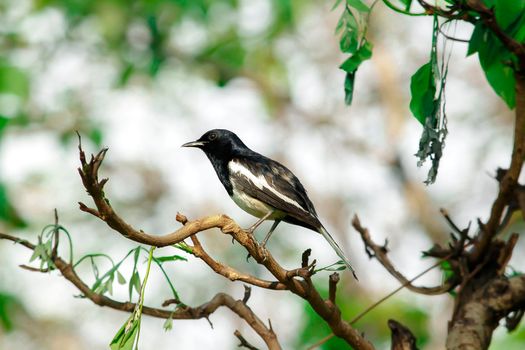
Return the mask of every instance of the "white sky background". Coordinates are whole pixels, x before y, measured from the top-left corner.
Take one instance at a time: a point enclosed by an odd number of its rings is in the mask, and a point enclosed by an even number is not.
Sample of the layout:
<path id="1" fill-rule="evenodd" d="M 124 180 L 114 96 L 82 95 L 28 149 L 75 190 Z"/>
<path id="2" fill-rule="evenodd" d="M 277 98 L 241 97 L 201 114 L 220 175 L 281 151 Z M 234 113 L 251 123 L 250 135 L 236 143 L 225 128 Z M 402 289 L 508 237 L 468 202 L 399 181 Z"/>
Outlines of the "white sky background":
<path id="1" fill-rule="evenodd" d="M 178 228 L 174 216 L 178 210 L 191 218 L 225 212 L 246 227 L 255 222 L 228 198 L 206 157 L 199 150 L 179 148 L 182 143 L 196 139 L 207 130 L 218 127 L 233 130 L 253 149 L 283 162 L 301 178 L 321 216 L 354 262 L 361 281 L 357 284 L 343 272 L 344 290 L 372 293 L 379 298 L 399 285 L 374 261 L 368 260 L 357 233 L 349 226 L 352 215 L 357 212 L 378 243 L 389 238 L 392 259 L 407 276 L 415 275 L 431 263 L 420 259 L 420 252 L 433 244 L 416 223 L 390 170 L 380 158 L 347 146 L 348 139 L 386 155 L 391 151 L 384 119 L 388 112 L 379 104 L 377 90 L 382 78 L 377 69 L 377 57 L 363 65 L 357 76 L 353 107 L 343 107 L 343 72 L 336 67 L 343 59 L 337 52 L 337 39 L 333 34 L 337 13 L 328 13 L 327 6 L 315 9 L 301 20 L 297 35 L 281 39 L 276 45 L 286 58 L 294 106 L 280 121 L 269 115 L 255 87 L 241 78 L 222 88 L 171 65 L 157 80 L 147 84 L 132 83 L 123 90 L 110 89 L 116 72 L 112 63 L 89 47 L 99 39 L 88 33 L 86 41 L 62 47 L 48 59 L 45 69 L 35 74 L 35 104 L 52 114 L 64 107 L 63 92 L 68 89 L 80 90 L 91 115 L 104 126 L 104 144 L 110 148 L 101 173 L 111 177 L 105 191 L 115 207 L 135 226 L 150 232 L 166 233 Z M 497 184 L 490 176 L 498 166 L 507 166 L 510 152 L 510 116 L 482 77 L 476 57 L 465 58 L 466 44 L 454 44 L 447 90 L 447 103 L 449 136 L 436 184 L 425 188 L 433 199 L 437 218 L 439 207 L 447 208 L 461 226 L 478 217 L 487 218 Z M 91 204 L 80 185 L 76 145 L 62 146 L 53 133 L 37 129 L 23 132 L 14 130 L 6 135 L 0 150 L 0 168 L 20 212 L 37 228 L 51 222 L 53 207 L 59 210 L 62 224 L 72 232 L 77 258 L 86 252 L 102 251 L 118 258 L 134 247 L 101 223 L 76 209 L 78 200 Z M 3 288 L 21 297 L 33 316 L 42 319 L 64 319 L 72 333 L 81 336 L 83 349 L 104 349 L 128 315 L 72 297 L 77 291 L 55 273 L 41 275 L 16 268 L 29 260 L 29 251 L 3 243 L 0 258 L 0 280 Z M 417 168 L 415 158 L 421 127 L 408 111 L 409 76 L 428 59 L 432 19 L 408 18 L 380 10 L 373 19 L 378 29 L 372 41 L 388 54 L 399 80 L 399 89 L 404 102 L 406 116 L 396 146 L 410 178 L 422 183 L 428 168 Z M 163 321 L 144 317 L 141 342 L 143 349 L 232 349 L 238 343 L 232 332 L 239 327 L 247 339 L 261 345 L 255 334 L 227 309 L 212 314 L 213 330 L 204 321 L 175 321 L 173 331 L 166 333 L 162 330 Z M 184 302 L 195 306 L 210 299 L 217 291 L 226 291 L 241 299 L 243 291 L 241 283 L 232 284 L 209 271 L 201 262 L 191 258 L 189 262 L 173 264 L 169 269 Z M 293 346 L 302 305 L 287 293 L 253 289 L 250 305 L 262 320 L 270 319 L 285 349 Z M 297 266 L 302 251 L 311 246 L 322 267 L 337 259 L 318 234 L 282 223 L 269 244 L 269 250 L 289 268 Z M 41 47 L 64 35 L 64 21 L 58 12 L 50 11 L 29 17 L 17 25 L 33 45 L 14 54 L 22 67 L 38 67 L 39 53 L 34 47 Z M 245 252 L 216 230 L 199 235 L 210 252 L 252 273 L 263 274 L 257 266 L 244 263 Z M 404 291 L 397 297 L 426 307 L 432 315 L 438 349 L 450 309 L 448 297 L 422 297 Z M 247 2 L 236 19 L 243 30 L 256 32 L 265 26 L 268 3 L 264 1 Z M 144 191 L 144 181 L 134 170 L 133 163 L 153 169 L 151 181 L 160 186 L 163 197 L 154 208 L 142 208 L 134 201 Z M 170 294 L 158 273 L 154 272 L 148 284 L 146 304 L 156 306 Z M 15 333 L 0 339 L 0 348 L 38 349 L 40 345 L 30 343 Z M 191 32 L 197 44 L 203 33 L 189 24 L 182 28 L 184 41 L 174 43 L 191 51 Z M 339 197 L 346 226 L 330 221 L 330 200 Z M 305 120 L 309 114 L 328 114 L 331 124 L 312 127 L 312 121 Z M 439 282 L 439 273 L 433 272 L 419 282 L 433 285 Z M 458 27 L 456 37 L 469 38 L 471 28 Z M 89 153 L 97 150 L 86 139 L 83 146 Z M 126 299 L 126 288 L 120 289 L 114 297 Z M 525 268 L 525 262 L 512 260 L 516 269 Z M 165 248 L 156 253 L 178 253 Z M 34 233 L 22 233 L 35 239 Z M 326 280 L 328 273 L 317 279 Z"/>

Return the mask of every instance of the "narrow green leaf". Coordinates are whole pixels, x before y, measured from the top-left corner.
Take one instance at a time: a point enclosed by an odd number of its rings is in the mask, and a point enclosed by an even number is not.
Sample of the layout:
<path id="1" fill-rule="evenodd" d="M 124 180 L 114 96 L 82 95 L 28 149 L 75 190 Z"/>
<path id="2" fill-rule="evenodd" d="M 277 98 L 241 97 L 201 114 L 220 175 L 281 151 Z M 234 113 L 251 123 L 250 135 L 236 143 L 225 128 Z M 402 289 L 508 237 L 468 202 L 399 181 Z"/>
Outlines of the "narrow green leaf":
<path id="1" fill-rule="evenodd" d="M 412 0 L 401 0 L 399 1 L 405 5 L 404 8 L 405 11 L 409 11 L 412 3 Z"/>
<path id="2" fill-rule="evenodd" d="M 190 254 L 193 254 L 193 252 L 192 248 L 185 243 L 183 242 L 181 242 L 174 245 L 172 246 L 183 251 Z"/>
<path id="3" fill-rule="evenodd" d="M 139 271 L 135 271 L 130 281 L 130 287 L 134 288 L 139 295 L 140 293 L 140 287 L 141 285 L 140 276 L 138 272 Z M 130 300 L 131 298 L 131 292 L 130 294 Z"/>
<path id="4" fill-rule="evenodd" d="M 134 253 L 134 260 L 132 273 L 131 277 L 129 281 L 129 285 L 128 289 L 129 293 L 129 298 L 130 302 L 132 300 L 133 288 L 140 294 L 140 277 L 137 271 L 137 266 L 138 260 L 140 253 L 140 247 L 136 247 Z"/>
<path id="5" fill-rule="evenodd" d="M 90 258 L 91 265 L 93 273 L 96 279 L 100 278 L 99 277 L 99 272 L 98 267 L 95 262 L 93 258 Z"/>
<path id="6" fill-rule="evenodd" d="M 170 314 L 170 317 L 164 322 L 163 327 L 166 332 L 169 331 L 171 331 L 173 327 L 173 320 Z"/>
<path id="7" fill-rule="evenodd" d="M 353 95 L 355 76 L 355 72 L 351 72 L 353 73 L 347 73 L 345 77 L 344 87 L 345 97 L 345 102 L 347 105 L 351 105 L 353 99 Z"/>
<path id="8" fill-rule="evenodd" d="M 188 260 L 184 257 L 177 255 L 171 255 L 173 256 L 168 256 L 154 257 L 154 260 L 159 261 L 157 262 L 163 263 L 169 261 L 175 261 L 179 260 L 186 261 Z"/>
<path id="9" fill-rule="evenodd" d="M 412 77 L 410 86 L 411 92 L 410 110 L 419 122 L 424 125 L 426 118 L 432 115 L 435 109 L 435 102 L 436 87 L 434 78 L 434 74 L 432 70 L 432 63 L 428 62 L 419 68 Z"/>
<path id="10" fill-rule="evenodd" d="M 29 262 L 32 262 L 41 256 L 44 250 L 44 249 L 42 244 L 38 244 L 35 246 L 35 250 L 34 248 L 33 253 L 30 258 Z"/>
<path id="11" fill-rule="evenodd" d="M 131 321 L 134 314 L 132 314 L 129 319 L 125 322 L 115 335 L 110 344 L 110 350 L 132 350 L 139 328 L 139 320 Z"/>
<path id="12" fill-rule="evenodd" d="M 125 278 L 119 271 L 117 271 L 117 275 L 118 283 L 122 285 L 124 285 L 126 283 L 126 279 Z"/>
<path id="13" fill-rule="evenodd" d="M 361 0 L 346 0 L 347 5 L 361 12 L 368 12 L 370 11 L 370 7 Z"/>
<path id="14" fill-rule="evenodd" d="M 335 9 L 341 4 L 342 0 L 336 0 L 332 8 L 330 9 L 333 11 Z"/>

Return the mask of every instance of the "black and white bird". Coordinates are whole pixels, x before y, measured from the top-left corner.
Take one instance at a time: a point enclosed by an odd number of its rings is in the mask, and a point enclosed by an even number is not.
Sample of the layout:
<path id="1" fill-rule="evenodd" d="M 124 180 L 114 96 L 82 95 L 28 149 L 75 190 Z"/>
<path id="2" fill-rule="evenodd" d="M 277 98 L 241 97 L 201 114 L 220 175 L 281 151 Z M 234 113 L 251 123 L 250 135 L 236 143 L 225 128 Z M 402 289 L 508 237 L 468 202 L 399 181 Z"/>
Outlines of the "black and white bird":
<path id="1" fill-rule="evenodd" d="M 322 234 L 333 249 L 357 279 L 355 272 L 342 250 L 320 222 L 315 209 L 299 179 L 287 168 L 281 164 L 249 149 L 234 132 L 222 129 L 215 129 L 207 132 L 196 141 L 185 143 L 181 147 L 193 147 L 200 148 L 210 160 L 221 182 L 232 199 L 238 206 L 250 214 L 260 219 L 248 229 L 251 233 L 265 220 L 274 220 L 273 225 L 261 244 L 263 248 L 277 226 L 282 221 L 307 228 Z"/>

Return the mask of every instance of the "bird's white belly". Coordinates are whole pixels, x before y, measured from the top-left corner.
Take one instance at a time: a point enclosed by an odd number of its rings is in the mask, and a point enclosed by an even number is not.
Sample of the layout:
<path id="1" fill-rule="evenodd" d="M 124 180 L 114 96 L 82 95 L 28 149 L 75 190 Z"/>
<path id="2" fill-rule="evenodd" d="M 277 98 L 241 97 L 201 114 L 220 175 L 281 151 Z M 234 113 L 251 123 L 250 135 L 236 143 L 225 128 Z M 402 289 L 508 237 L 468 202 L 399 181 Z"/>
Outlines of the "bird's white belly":
<path id="1" fill-rule="evenodd" d="M 277 211 L 272 207 L 255 198 L 252 197 L 241 191 L 237 191 L 234 186 L 233 191 L 232 200 L 242 209 L 248 213 L 256 217 L 261 218 L 269 212 L 274 211 L 274 214 L 267 218 L 270 220 L 274 220 L 283 216 L 283 213 Z"/>
<path id="2" fill-rule="evenodd" d="M 259 200 L 239 191 L 237 191 L 234 189 L 231 197 L 236 204 L 242 209 L 252 215 L 260 218 L 265 215 L 274 209 Z"/>

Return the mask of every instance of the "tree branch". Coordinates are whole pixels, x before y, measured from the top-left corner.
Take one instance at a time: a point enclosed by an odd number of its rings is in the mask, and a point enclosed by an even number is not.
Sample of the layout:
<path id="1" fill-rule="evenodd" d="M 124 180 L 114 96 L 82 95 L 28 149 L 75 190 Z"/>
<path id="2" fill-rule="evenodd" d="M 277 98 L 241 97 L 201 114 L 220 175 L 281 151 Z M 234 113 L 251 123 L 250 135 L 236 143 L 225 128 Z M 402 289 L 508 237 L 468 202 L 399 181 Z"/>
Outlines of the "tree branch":
<path id="1" fill-rule="evenodd" d="M 387 251 L 384 246 L 380 246 L 373 242 L 370 236 L 368 229 L 362 226 L 357 215 L 356 214 L 352 220 L 353 227 L 359 232 L 364 243 L 366 251 L 369 256 L 377 259 L 393 277 L 394 277 L 404 286 L 408 289 L 419 294 L 432 295 L 437 295 L 445 293 L 451 290 L 456 284 L 455 282 L 447 281 L 442 285 L 434 287 L 421 287 L 415 286 L 402 274 L 394 267 L 387 255 Z"/>
<path id="2" fill-rule="evenodd" d="M 80 209 L 98 217 L 119 233 L 134 241 L 158 247 L 175 244 L 197 233 L 210 228 L 217 227 L 224 233 L 229 235 L 246 249 L 250 255 L 260 264 L 264 266 L 277 279 L 277 283 L 255 279 L 245 274 L 239 275 L 240 280 L 267 288 L 286 289 L 306 300 L 318 315 L 325 320 L 335 334 L 346 341 L 356 349 L 373 349 L 372 344 L 347 322 L 342 319 L 340 310 L 333 304 L 324 300 L 314 286 L 310 279 L 311 273 L 297 275 L 295 270 L 289 271 L 283 268 L 265 248 L 261 247 L 250 233 L 245 231 L 234 221 L 226 215 L 219 215 L 208 217 L 193 221 L 189 221 L 181 215 L 178 219 L 185 224 L 182 228 L 170 234 L 163 236 L 154 236 L 134 229 L 117 215 L 102 190 L 108 179 L 98 180 L 98 171 L 108 149 L 102 150 L 88 162 L 79 142 L 79 149 L 81 165 L 79 172 L 84 186 L 89 194 L 94 200 L 97 210 L 88 208 L 82 203 Z M 211 258 L 207 258 L 203 249 L 198 253 L 220 272 L 235 278 L 233 274 L 237 271 L 226 269 L 214 264 Z M 310 271 L 312 266 L 303 267 L 297 271 Z M 302 280 L 297 279 L 300 275 Z"/>
<path id="3" fill-rule="evenodd" d="M 450 329 L 446 344 L 448 349 L 486 349 L 490 342 L 493 331 L 499 324 L 500 319 L 511 312 L 525 309 L 525 275 L 521 275 L 509 279 L 502 277 L 490 280 L 482 287 L 475 290 L 469 300 L 464 303 L 454 318 L 454 326 Z"/>
<path id="4" fill-rule="evenodd" d="M 251 275 L 240 272 L 233 268 L 216 261 L 205 251 L 196 235 L 192 235 L 191 239 L 194 245 L 192 248 L 192 254 L 196 257 L 202 260 L 215 272 L 227 278 L 232 281 L 240 281 L 263 288 L 277 290 L 287 290 L 286 285 L 277 281 L 271 281 L 263 280 Z"/>
<path id="5" fill-rule="evenodd" d="M 225 306 L 247 322 L 250 327 L 264 340 L 269 349 L 281 349 L 277 338 L 273 330 L 265 325 L 253 312 L 246 304 L 244 300 L 236 300 L 228 294 L 222 293 L 217 293 L 211 300 L 197 307 L 180 306 L 173 311 L 145 306 L 142 309 L 142 313 L 154 317 L 167 319 L 169 318 L 181 320 L 186 319 L 194 319 L 207 318 L 221 306 Z M 120 302 L 97 293 L 93 292 L 88 285 L 83 282 L 71 265 L 58 256 L 55 256 L 52 260 L 57 268 L 65 279 L 72 283 L 81 292 L 83 296 L 90 300 L 95 304 L 126 312 L 133 312 L 137 304 L 129 302 Z M 32 250 L 35 250 L 35 245 L 29 242 L 7 234 L 0 233 L 0 239 L 10 240 L 20 244 Z"/>
<path id="6" fill-rule="evenodd" d="M 391 331 L 391 350 L 417 350 L 416 343 L 416 339 L 412 333 L 407 327 L 396 321 L 392 319 L 390 319 L 387 324 Z"/>

